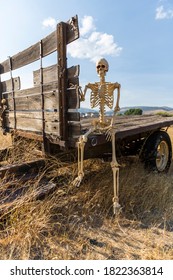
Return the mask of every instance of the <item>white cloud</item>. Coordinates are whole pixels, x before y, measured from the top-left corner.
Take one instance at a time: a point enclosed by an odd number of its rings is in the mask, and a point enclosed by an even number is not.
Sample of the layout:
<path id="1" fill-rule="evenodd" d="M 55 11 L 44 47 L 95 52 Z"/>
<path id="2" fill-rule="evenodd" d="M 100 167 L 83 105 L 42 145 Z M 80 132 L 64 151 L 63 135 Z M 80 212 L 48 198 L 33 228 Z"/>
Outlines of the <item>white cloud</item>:
<path id="1" fill-rule="evenodd" d="M 166 9 L 162 6 L 164 5 L 162 5 L 156 8 L 156 12 L 155 19 L 158 20 L 169 19 L 173 18 L 173 9 Z"/>
<path id="2" fill-rule="evenodd" d="M 95 30 L 94 20 L 93 20 L 92 16 L 84 16 L 81 21 L 80 34 L 82 36 L 84 36 L 91 31 Z"/>
<path id="3" fill-rule="evenodd" d="M 55 29 L 57 22 L 54 18 L 50 17 L 46 18 L 45 21 L 44 19 L 42 23 L 43 27 L 49 27 L 53 29 Z"/>
<path id="4" fill-rule="evenodd" d="M 104 56 L 110 55 L 111 56 L 118 56 L 121 52 L 123 47 L 119 47 L 115 41 L 113 35 L 96 31 L 96 28 L 94 24 L 94 19 L 90 16 L 86 16 L 81 20 L 80 35 L 81 36 L 79 39 L 68 46 L 68 52 L 72 57 L 77 58 L 84 59 L 88 59 L 93 62 L 95 62 L 100 58 Z"/>

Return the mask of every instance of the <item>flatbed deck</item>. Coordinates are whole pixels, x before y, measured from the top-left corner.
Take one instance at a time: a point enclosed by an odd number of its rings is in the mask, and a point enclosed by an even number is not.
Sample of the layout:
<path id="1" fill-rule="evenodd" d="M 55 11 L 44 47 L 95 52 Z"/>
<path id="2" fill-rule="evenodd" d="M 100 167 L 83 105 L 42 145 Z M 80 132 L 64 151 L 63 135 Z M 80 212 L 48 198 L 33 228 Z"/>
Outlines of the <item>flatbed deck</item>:
<path id="1" fill-rule="evenodd" d="M 116 116 L 115 121 L 115 132 L 116 146 L 117 154 L 121 156 L 122 155 L 134 155 L 141 154 L 143 150 L 143 146 L 146 140 L 154 133 L 161 130 L 165 130 L 166 131 L 169 127 L 173 125 L 173 116 L 166 117 L 161 115 L 145 115 L 135 116 L 136 115 L 128 116 L 123 115 L 121 116 Z M 88 158 L 90 157 L 101 156 L 104 154 L 111 153 L 112 150 L 111 141 L 108 140 L 106 133 L 101 133 L 96 131 L 89 135 L 85 148 L 86 152 L 86 157 Z M 81 120 L 81 133 L 84 134 L 88 131 L 91 125 L 95 118 L 91 119 L 85 119 Z"/>
<path id="2" fill-rule="evenodd" d="M 170 127 L 173 123 L 173 116 L 167 117 L 166 117 L 159 115 L 149 115 L 145 114 L 147 115 L 137 116 L 117 116 L 115 122 L 116 135 L 116 139 L 123 139 L 127 137 L 152 131 L 164 128 Z M 90 128 L 91 124 L 94 119 L 82 119 L 81 122 L 82 132 L 86 131 Z"/>

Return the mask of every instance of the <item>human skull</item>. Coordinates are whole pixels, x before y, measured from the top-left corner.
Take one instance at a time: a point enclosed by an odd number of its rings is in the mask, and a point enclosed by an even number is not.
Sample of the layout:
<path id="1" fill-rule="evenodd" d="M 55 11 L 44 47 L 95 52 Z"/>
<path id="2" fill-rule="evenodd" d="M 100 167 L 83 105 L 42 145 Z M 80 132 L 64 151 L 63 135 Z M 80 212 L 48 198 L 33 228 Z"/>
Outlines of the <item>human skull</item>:
<path id="1" fill-rule="evenodd" d="M 109 69 L 109 65 L 106 59 L 102 58 L 96 63 L 96 69 L 99 76 L 103 75 L 105 76 Z"/>

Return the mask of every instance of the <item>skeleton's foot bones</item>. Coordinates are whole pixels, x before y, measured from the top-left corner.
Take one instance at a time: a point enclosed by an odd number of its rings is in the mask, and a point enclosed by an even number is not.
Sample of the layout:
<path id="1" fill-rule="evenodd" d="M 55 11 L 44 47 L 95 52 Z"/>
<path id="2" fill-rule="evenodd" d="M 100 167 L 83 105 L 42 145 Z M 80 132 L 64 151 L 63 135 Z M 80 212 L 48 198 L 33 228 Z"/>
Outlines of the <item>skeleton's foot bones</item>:
<path id="1" fill-rule="evenodd" d="M 78 174 L 78 178 L 77 176 L 72 183 L 72 186 L 76 187 L 80 187 L 80 185 L 83 179 L 84 175 L 85 174 L 80 174 L 79 176 Z"/>
<path id="2" fill-rule="evenodd" d="M 118 197 L 113 197 L 113 214 L 117 216 L 119 213 L 120 215 L 121 209 L 122 209 L 120 203 L 119 205 L 119 201 Z"/>

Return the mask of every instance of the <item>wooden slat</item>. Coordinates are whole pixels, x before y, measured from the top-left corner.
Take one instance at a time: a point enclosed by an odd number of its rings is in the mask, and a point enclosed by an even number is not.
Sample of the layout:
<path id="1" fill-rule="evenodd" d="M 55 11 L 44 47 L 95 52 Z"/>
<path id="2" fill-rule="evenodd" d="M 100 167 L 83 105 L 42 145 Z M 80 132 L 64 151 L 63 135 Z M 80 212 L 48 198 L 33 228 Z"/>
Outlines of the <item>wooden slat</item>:
<path id="1" fill-rule="evenodd" d="M 40 42 L 37 42 L 37 43 L 22 51 L 15 55 L 11 57 L 12 66 L 12 70 L 14 70 L 31 63 L 39 59 L 40 57 Z M 56 33 L 55 31 L 42 40 L 43 50 L 43 57 L 55 51 L 56 51 Z M 10 71 L 9 59 L 6 60 L 0 64 L 0 74 L 2 74 Z"/>
<path id="2" fill-rule="evenodd" d="M 78 93 L 76 89 L 77 88 L 71 88 L 67 90 L 67 108 L 70 109 L 78 109 L 80 105 L 80 102 Z"/>
<path id="3" fill-rule="evenodd" d="M 17 91 L 13 92 L 15 93 L 15 97 L 30 96 L 28 95 L 40 94 L 40 86 L 36 86 L 38 87 L 32 87 L 30 88 Z M 58 84 L 57 82 L 53 82 L 48 84 L 43 85 L 43 91 L 44 93 L 49 92 L 56 92 L 58 88 Z M 12 96 L 12 94 L 10 91 L 8 94 L 4 93 L 4 98 L 8 98 L 8 97 Z"/>
<path id="4" fill-rule="evenodd" d="M 39 59 L 40 55 L 40 44 L 39 42 L 21 52 L 17 54 L 12 57 L 12 70 L 14 70 L 31 63 Z"/>
<path id="5" fill-rule="evenodd" d="M 15 109 L 19 111 L 24 110 L 29 110 L 31 111 L 36 110 L 40 110 L 42 109 L 41 96 L 40 94 L 35 94 L 33 95 L 28 95 L 21 97 L 16 97 L 15 100 Z M 44 93 L 44 110 L 48 110 L 53 111 L 57 109 L 57 104 L 55 92 L 47 92 L 49 93 Z M 10 110 L 14 110 L 14 104 L 13 99 L 14 98 L 10 97 L 8 99 L 8 109 Z"/>
<path id="6" fill-rule="evenodd" d="M 67 116 L 68 121 L 80 121 L 80 113 L 78 112 L 69 112 L 68 111 Z"/>
<path id="7" fill-rule="evenodd" d="M 71 122 L 73 123 L 69 123 L 68 126 L 68 134 L 71 139 L 72 136 L 72 138 L 76 136 L 80 136 L 81 134 L 81 126 L 80 122 Z"/>
<path id="8" fill-rule="evenodd" d="M 6 81 L 3 81 L 1 84 L 1 88 L 2 92 L 8 92 L 12 91 L 12 81 L 13 81 L 14 90 L 20 90 L 20 77 L 15 77 L 17 78 L 10 79 Z"/>
<path id="9" fill-rule="evenodd" d="M 9 59 L 6 60 L 1 63 L 0 64 L 0 74 L 2 74 L 6 73 L 10 71 Z"/>
<path id="10" fill-rule="evenodd" d="M 58 68 L 57 64 L 56 64 L 45 68 L 43 68 L 43 84 L 49 83 L 55 81 L 57 81 L 58 77 Z M 67 69 L 67 74 L 68 86 L 73 83 L 78 83 L 79 69 L 79 65 L 75 66 L 73 66 Z M 34 86 L 38 86 L 40 83 L 40 69 L 33 71 L 33 82 Z"/>
<path id="11" fill-rule="evenodd" d="M 40 57 L 40 42 L 37 42 L 37 43 L 31 46 L 15 55 L 14 54 L 11 58 L 12 66 L 12 70 L 14 70 L 24 66 L 33 62 L 39 59 Z M 42 55 L 44 57 L 48 55 L 57 50 L 57 31 L 54 31 L 42 40 L 43 51 Z M 80 37 L 79 36 L 78 21 L 77 16 L 69 20 L 66 24 L 66 33 L 67 39 L 66 44 L 68 44 Z M 0 64 L 0 74 L 6 73 L 10 71 L 10 66 L 9 59 L 7 59 Z M 59 23 L 56 28 L 62 24 L 63 23 Z"/>
<path id="12" fill-rule="evenodd" d="M 16 91 L 14 93 L 15 96 L 16 110 L 37 110 L 41 109 L 41 101 L 40 88 L 41 87 L 37 86 L 32 88 Z M 43 86 L 43 90 L 45 98 L 45 109 L 56 110 L 58 109 L 58 93 L 57 89 L 58 85 L 57 83 L 58 82 L 54 83 L 47 84 Z M 67 90 L 67 109 L 74 109 L 79 108 L 80 101 L 79 100 L 79 96 L 76 88 L 73 86 Z M 11 92 L 7 94 L 3 94 L 3 97 L 7 99 L 8 107 L 9 110 L 14 110 L 13 103 L 12 93 Z"/>
<path id="13" fill-rule="evenodd" d="M 48 66 L 50 67 L 43 68 L 43 84 L 49 83 L 53 81 L 57 81 L 58 77 L 58 68 L 57 63 L 56 65 Z M 38 86 L 40 83 L 40 68 L 39 70 L 33 71 L 33 82 L 34 86 Z"/>
<path id="14" fill-rule="evenodd" d="M 43 126 L 42 120 L 33 118 L 17 118 L 16 127 L 16 129 L 33 132 L 37 132 L 42 133 L 42 124 Z M 47 121 L 49 122 L 45 122 L 45 133 L 49 134 L 53 134 L 59 136 L 59 122 L 51 122 Z M 14 119 L 13 117 L 9 117 L 9 128 L 14 128 Z"/>
<path id="15" fill-rule="evenodd" d="M 73 66 L 67 69 L 67 78 L 70 79 L 74 77 L 78 77 L 80 73 L 80 66 L 78 65 L 74 65 L 76 66 Z"/>
<path id="16" fill-rule="evenodd" d="M 67 34 L 66 36 L 67 38 L 67 44 L 68 44 L 79 38 L 79 34 L 78 19 L 77 15 L 73 17 L 67 22 L 67 32 L 66 30 Z"/>
<path id="17" fill-rule="evenodd" d="M 39 171 L 40 167 L 44 167 L 45 165 L 45 160 L 43 159 L 37 159 L 39 160 L 29 161 L 22 163 L 9 164 L 5 166 L 1 167 L 0 168 L 0 178 L 3 178 L 8 171 L 9 174 L 13 174 L 16 175 L 20 173 L 24 173 L 29 171 L 30 169 L 34 168 L 34 170 L 37 169 L 37 173 Z M 10 193 L 13 195 L 14 195 L 14 191 L 11 192 L 10 191 L 6 197 L 6 199 L 4 196 L 4 200 L 7 202 L 9 198 L 9 202 L 11 202 L 11 199 L 10 201 L 9 196 L 12 200 L 12 197 L 10 197 Z M 16 196 L 13 198 L 16 199 Z M 24 192 L 24 189 L 23 190 Z"/>
<path id="18" fill-rule="evenodd" d="M 42 40 L 43 54 L 42 52 L 43 57 L 44 57 L 52 53 L 57 50 L 57 36 L 56 31 L 53 31 L 52 33 L 47 36 L 43 39 Z"/>
<path id="19" fill-rule="evenodd" d="M 37 112 L 22 111 L 22 112 L 20 111 L 16 111 L 16 118 L 19 119 L 17 118 L 30 119 L 37 119 L 42 120 L 42 113 L 41 111 Z M 45 121 L 54 122 L 59 122 L 59 113 L 57 112 L 46 112 L 44 113 Z M 13 111 L 9 111 L 8 114 L 9 118 L 13 118 L 14 114 L 14 112 Z"/>

